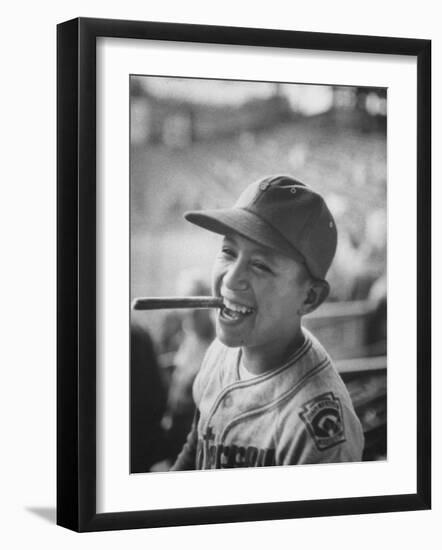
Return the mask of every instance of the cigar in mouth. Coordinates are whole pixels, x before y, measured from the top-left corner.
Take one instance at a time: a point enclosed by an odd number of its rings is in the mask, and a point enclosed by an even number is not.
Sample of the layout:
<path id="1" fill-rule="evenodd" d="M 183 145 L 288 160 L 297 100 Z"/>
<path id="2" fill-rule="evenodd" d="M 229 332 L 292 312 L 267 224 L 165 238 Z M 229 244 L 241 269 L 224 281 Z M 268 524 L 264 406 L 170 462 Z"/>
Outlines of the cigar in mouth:
<path id="1" fill-rule="evenodd" d="M 148 297 L 143 297 L 135 298 L 132 303 L 132 309 L 137 310 L 148 310 L 171 309 L 197 309 L 220 308 L 223 306 L 223 301 L 221 297 L 203 296 L 195 296 L 193 297 L 156 297 L 152 298 Z"/>

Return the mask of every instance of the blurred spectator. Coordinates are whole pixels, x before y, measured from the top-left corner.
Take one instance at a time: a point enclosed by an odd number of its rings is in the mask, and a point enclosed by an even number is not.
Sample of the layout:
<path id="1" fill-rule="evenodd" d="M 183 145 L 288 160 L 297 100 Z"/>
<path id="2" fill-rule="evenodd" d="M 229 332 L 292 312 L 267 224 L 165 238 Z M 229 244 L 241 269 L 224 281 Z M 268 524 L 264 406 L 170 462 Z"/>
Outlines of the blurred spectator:
<path id="1" fill-rule="evenodd" d="M 387 355 L 387 278 L 385 272 L 371 287 L 368 299 L 376 303 L 375 308 L 367 321 L 366 336 L 366 343 L 370 355 Z"/>
<path id="2" fill-rule="evenodd" d="M 373 285 L 378 279 L 383 277 L 386 267 L 387 227 L 386 213 L 384 209 L 377 209 L 370 213 L 366 220 L 366 225 L 365 238 L 360 248 L 359 254 L 360 258 L 360 270 L 356 278 L 353 293 L 353 299 L 366 299 Z"/>
<path id="3" fill-rule="evenodd" d="M 161 425 L 161 420 L 166 407 L 166 391 L 163 384 L 152 340 L 147 331 L 136 325 L 132 324 L 131 329 L 130 384 L 131 397 L 130 404 L 130 473 L 147 472 L 153 464 L 164 458 L 166 454 L 166 444 L 165 435 Z"/>
<path id="4" fill-rule="evenodd" d="M 158 347 L 158 360 L 166 388 L 170 387 L 172 375 L 175 368 L 174 363 L 174 358 L 183 338 L 182 316 L 178 310 L 168 310 L 161 319 L 158 338 L 159 342 Z"/>
<path id="5" fill-rule="evenodd" d="M 182 339 L 173 361 L 174 369 L 172 374 L 167 403 L 167 412 L 163 420 L 163 425 L 167 430 L 170 456 L 173 460 L 180 450 L 191 427 L 194 411 L 194 403 L 192 395 L 192 388 L 194 379 L 199 369 L 205 353 L 214 336 L 214 327 L 210 310 L 185 310 L 182 314 Z M 185 296 L 211 295 L 209 286 L 199 272 L 192 270 L 183 272 L 177 284 L 177 294 Z"/>
<path id="6" fill-rule="evenodd" d="M 331 287 L 331 299 L 340 301 L 359 300 L 364 300 L 368 298 L 371 287 L 384 274 L 386 267 L 386 217 L 384 209 L 378 209 L 370 213 L 365 221 L 365 232 L 361 240 L 352 234 L 350 227 L 346 218 L 349 214 L 347 204 L 343 201 L 338 210 L 337 220 L 338 230 L 338 247 L 334 263 L 330 271 L 329 276 Z"/>

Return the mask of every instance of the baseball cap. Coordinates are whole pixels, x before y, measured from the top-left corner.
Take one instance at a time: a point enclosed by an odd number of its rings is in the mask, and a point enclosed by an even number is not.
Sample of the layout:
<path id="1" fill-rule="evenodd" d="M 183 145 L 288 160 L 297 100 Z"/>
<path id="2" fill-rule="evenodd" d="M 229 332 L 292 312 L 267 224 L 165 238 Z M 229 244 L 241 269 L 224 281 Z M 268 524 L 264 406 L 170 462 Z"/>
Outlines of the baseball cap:
<path id="1" fill-rule="evenodd" d="M 335 222 L 322 196 L 306 185 L 290 176 L 278 175 L 266 177 L 248 186 L 242 193 L 232 208 L 214 209 L 186 212 L 184 218 L 190 222 L 207 230 L 223 235 L 234 232 L 257 243 L 271 248 L 305 264 L 312 275 L 319 279 L 324 279 L 335 254 L 337 243 L 337 232 Z"/>

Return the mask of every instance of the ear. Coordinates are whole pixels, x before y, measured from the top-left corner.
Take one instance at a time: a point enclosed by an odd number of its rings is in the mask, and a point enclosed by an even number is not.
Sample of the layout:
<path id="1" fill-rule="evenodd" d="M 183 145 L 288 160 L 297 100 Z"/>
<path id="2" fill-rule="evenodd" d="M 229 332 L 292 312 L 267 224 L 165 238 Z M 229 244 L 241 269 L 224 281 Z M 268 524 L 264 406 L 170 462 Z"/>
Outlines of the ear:
<path id="1" fill-rule="evenodd" d="M 325 301 L 328 296 L 330 291 L 330 287 L 327 281 L 323 280 L 312 280 L 307 291 L 307 295 L 305 300 L 299 311 L 300 315 L 304 315 L 310 313 L 316 309 Z"/>

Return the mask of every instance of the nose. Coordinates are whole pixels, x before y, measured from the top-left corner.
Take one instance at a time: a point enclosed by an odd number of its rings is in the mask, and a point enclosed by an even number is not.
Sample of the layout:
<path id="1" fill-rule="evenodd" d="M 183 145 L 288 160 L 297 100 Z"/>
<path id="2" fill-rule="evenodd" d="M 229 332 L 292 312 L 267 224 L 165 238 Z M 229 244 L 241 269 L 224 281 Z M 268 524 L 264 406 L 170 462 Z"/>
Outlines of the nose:
<path id="1" fill-rule="evenodd" d="M 231 263 L 227 268 L 225 273 L 223 277 L 223 282 L 224 286 L 230 290 L 234 291 L 241 290 L 247 290 L 249 284 L 246 267 L 241 259 L 237 258 L 236 261 Z"/>

